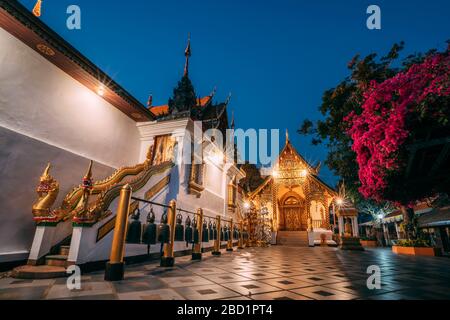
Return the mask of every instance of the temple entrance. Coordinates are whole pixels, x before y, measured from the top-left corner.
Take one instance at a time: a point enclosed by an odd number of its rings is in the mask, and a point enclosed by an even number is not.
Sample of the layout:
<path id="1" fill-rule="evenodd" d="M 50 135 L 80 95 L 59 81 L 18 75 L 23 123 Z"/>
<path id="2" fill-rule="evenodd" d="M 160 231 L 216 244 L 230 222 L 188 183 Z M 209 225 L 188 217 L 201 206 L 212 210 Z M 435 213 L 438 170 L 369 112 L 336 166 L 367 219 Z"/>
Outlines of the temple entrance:
<path id="1" fill-rule="evenodd" d="M 307 229 L 307 218 L 305 212 L 305 205 L 303 200 L 295 194 L 290 194 L 285 197 L 281 204 L 281 208 L 280 231 L 303 231 Z"/>

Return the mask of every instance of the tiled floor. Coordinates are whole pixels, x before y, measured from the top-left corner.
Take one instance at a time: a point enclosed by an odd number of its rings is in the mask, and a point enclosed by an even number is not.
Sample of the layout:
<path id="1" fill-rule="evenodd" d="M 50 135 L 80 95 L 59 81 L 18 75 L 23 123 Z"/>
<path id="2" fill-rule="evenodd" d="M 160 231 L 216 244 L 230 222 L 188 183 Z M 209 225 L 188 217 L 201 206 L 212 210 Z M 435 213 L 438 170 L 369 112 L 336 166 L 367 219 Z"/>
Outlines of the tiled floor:
<path id="1" fill-rule="evenodd" d="M 71 291 L 66 287 L 66 279 L 40 280 L 20 280 L 5 277 L 0 279 L 0 299 L 103 299 L 183 300 L 209 299 L 244 300 L 312 300 L 379 299 L 383 300 L 414 299 L 450 299 L 450 258 L 445 258 L 400 256 L 394 254 L 388 249 L 370 249 L 363 252 L 342 251 L 335 248 L 318 247 L 312 248 L 300 248 L 275 246 L 268 248 L 248 248 L 230 253 L 223 251 L 221 256 L 217 257 L 205 252 L 202 262 L 192 262 L 188 256 L 176 259 L 176 266 L 172 268 L 160 268 L 157 262 L 127 266 L 125 280 L 116 282 L 107 282 L 103 280 L 103 271 L 82 275 L 82 289 Z M 381 270 L 381 289 L 369 290 L 365 284 L 369 275 L 365 272 L 370 265 L 378 265 Z"/>

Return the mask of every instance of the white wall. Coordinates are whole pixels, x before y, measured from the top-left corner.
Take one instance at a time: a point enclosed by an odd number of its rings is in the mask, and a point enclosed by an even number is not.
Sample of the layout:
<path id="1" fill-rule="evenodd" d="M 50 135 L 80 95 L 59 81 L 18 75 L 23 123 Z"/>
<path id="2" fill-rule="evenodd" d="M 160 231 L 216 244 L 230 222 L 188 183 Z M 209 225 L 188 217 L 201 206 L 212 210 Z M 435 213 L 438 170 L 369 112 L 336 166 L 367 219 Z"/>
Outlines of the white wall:
<path id="1" fill-rule="evenodd" d="M 135 122 L 113 106 L 72 78 L 29 47 L 0 27 L 0 171 L 2 176 L 0 186 L 0 262 L 23 259 L 30 248 L 35 226 L 32 219 L 31 208 L 36 198 L 35 188 L 48 161 L 53 165 L 51 173 L 60 183 L 60 193 L 55 207 L 61 205 L 61 200 L 69 190 L 80 183 L 90 159 L 94 160 L 94 179 L 99 180 L 111 174 L 113 169 L 125 165 L 134 165 L 138 163 L 140 143 L 139 134 Z"/>
<path id="2" fill-rule="evenodd" d="M 48 61 L 36 52 L 0 27 L 0 125 L 9 129 L 112 167 L 119 167 L 125 165 L 132 165 L 138 163 L 140 143 L 138 131 L 135 122 L 113 106 Z"/>

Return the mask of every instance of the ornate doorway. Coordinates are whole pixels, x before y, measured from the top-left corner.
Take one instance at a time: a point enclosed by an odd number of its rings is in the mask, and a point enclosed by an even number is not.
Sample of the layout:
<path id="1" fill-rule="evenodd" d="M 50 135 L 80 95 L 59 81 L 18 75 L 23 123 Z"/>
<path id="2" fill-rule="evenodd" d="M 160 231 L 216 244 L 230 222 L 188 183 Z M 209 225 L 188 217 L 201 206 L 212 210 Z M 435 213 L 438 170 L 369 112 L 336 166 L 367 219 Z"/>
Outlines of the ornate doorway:
<path id="1" fill-rule="evenodd" d="M 285 231 L 303 231 L 307 229 L 307 221 L 305 213 L 305 208 L 304 201 L 296 194 L 292 192 L 284 196 L 281 203 L 281 213 L 280 230 Z"/>

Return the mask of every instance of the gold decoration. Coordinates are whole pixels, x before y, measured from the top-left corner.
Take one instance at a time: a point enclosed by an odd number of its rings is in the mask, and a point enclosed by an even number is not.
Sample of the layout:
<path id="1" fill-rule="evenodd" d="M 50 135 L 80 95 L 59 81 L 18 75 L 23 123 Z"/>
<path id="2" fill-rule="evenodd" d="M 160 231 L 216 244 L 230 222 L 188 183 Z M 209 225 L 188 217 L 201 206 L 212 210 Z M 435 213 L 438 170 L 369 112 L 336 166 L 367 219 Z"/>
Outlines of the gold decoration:
<path id="1" fill-rule="evenodd" d="M 42 0 L 37 0 L 37 1 L 32 11 L 32 12 L 36 17 L 40 17 L 41 16 L 41 12 Z"/>
<path id="2" fill-rule="evenodd" d="M 155 141 L 153 148 L 153 152 L 154 156 L 153 158 L 152 165 L 157 165 L 167 161 L 174 161 L 175 155 L 174 153 L 176 145 L 176 140 L 169 135 L 165 135 L 161 136 L 156 136 Z"/>
<path id="3" fill-rule="evenodd" d="M 58 222 L 59 217 L 55 215 L 51 212 L 51 207 L 55 202 L 59 192 L 59 183 L 49 174 L 51 166 L 49 162 L 46 168 L 40 178 L 40 181 L 36 189 L 38 195 L 38 199 L 32 207 L 32 211 L 35 221 L 39 223 L 48 222 Z"/>
<path id="4" fill-rule="evenodd" d="M 48 56 L 53 56 L 55 55 L 55 51 L 51 48 L 47 46 L 44 44 L 39 44 L 36 46 L 39 51 Z"/>

